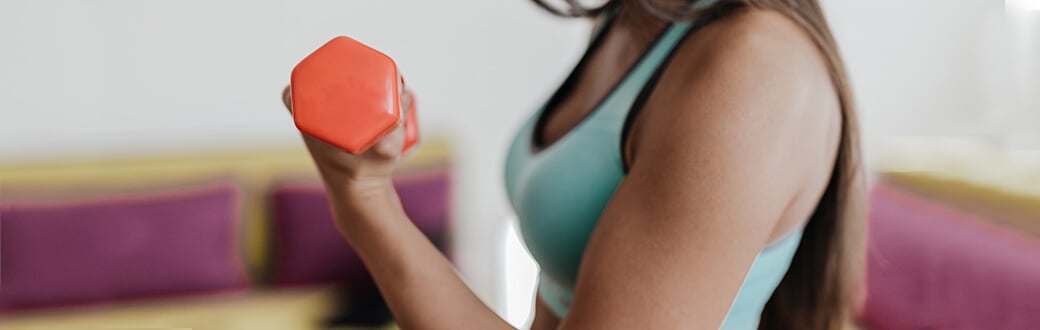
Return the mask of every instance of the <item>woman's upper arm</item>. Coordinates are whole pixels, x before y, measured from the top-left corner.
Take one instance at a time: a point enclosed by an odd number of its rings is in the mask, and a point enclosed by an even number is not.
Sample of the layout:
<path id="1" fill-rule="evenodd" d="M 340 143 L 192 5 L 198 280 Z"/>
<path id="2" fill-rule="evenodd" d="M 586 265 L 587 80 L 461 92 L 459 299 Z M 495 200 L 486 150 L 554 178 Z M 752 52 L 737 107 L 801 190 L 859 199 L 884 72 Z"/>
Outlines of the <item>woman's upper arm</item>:
<path id="1" fill-rule="evenodd" d="M 786 63 L 785 52 L 797 55 L 788 45 L 757 33 L 737 30 L 736 35 L 723 33 L 724 40 L 700 42 L 723 50 L 699 52 L 697 42 L 683 45 L 640 119 L 645 130 L 631 137 L 635 157 L 628 173 L 604 211 L 583 256 L 574 297 L 561 328 L 719 328 L 754 259 L 768 241 L 778 221 L 800 189 L 806 163 L 816 160 L 791 154 L 801 136 L 799 124 L 793 120 L 803 116 L 798 75 L 803 72 L 797 63 Z M 687 52 L 708 54 L 686 59 Z"/>

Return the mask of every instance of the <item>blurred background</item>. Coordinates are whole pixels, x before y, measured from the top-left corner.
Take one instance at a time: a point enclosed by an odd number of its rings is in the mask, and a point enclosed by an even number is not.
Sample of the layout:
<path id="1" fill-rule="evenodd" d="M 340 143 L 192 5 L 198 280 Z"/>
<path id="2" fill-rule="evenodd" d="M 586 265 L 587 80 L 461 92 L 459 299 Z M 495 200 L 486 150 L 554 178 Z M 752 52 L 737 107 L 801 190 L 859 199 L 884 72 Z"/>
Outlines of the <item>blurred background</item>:
<path id="1" fill-rule="evenodd" d="M 331 246 L 307 246 L 307 237 L 327 223 L 327 214 L 311 214 L 324 203 L 296 130 L 279 99 L 293 65 L 333 36 L 346 34 L 394 57 L 418 97 L 423 146 L 401 172 L 398 189 L 414 189 L 405 206 L 430 237 L 441 244 L 478 295 L 516 326 L 527 322 L 537 270 L 516 238 L 502 181 L 506 147 L 520 123 L 554 91 L 584 49 L 591 27 L 586 21 L 555 18 L 527 1 L 241 1 L 13 0 L 0 3 L 0 210 L 0 325 L 16 328 L 92 327 L 295 328 L 321 320 L 379 318 L 379 309 L 366 310 L 359 301 L 376 298 L 348 282 L 349 299 L 324 291 L 324 284 L 344 280 L 367 283 L 350 251 L 294 265 Z M 893 289 L 873 294 L 865 309 L 864 325 L 890 329 L 923 321 L 932 326 L 1038 321 L 1023 316 L 1017 321 L 993 321 L 1038 306 L 1000 290 L 1040 294 L 1040 61 L 1040 0 L 821 0 L 850 71 L 862 119 L 865 156 L 875 184 L 873 210 L 889 217 L 871 225 L 920 221 L 922 232 L 938 232 L 965 244 L 941 243 L 907 265 L 939 257 L 950 269 L 979 269 L 978 259 L 1007 261 L 963 281 L 1009 272 L 1020 274 L 997 289 L 985 287 L 958 295 L 937 287 L 918 294 L 928 297 L 926 322 L 900 313 L 908 308 L 897 287 L 921 279 L 887 258 L 871 271 Z M 76 223 L 99 237 L 131 237 L 137 241 L 108 242 L 104 251 L 152 251 L 128 259 L 124 252 L 67 254 L 88 240 L 67 227 L 69 217 L 95 219 Z M 989 314 L 949 321 L 956 309 L 939 303 L 953 299 L 1012 303 Z M 213 205 L 212 218 L 175 226 L 178 205 Z M 37 276 L 92 268 L 100 290 L 66 283 L 58 276 Z M 116 215 L 132 213 L 139 220 L 157 208 L 165 210 L 152 227 Z M 246 246 L 222 257 L 196 246 Z M 188 233 L 197 244 L 179 241 L 168 233 Z M 327 269 L 331 259 L 356 268 Z M 993 328 L 1014 328 L 1027 323 L 1001 323 Z M 127 272 L 126 265 L 140 265 L 139 276 Z M 879 233 L 908 231 L 871 227 Z M 141 279 L 160 275 L 160 285 Z M 222 234 L 194 235 L 215 228 Z M 429 210 L 430 199 L 443 205 Z M 90 258 L 106 261 L 92 267 Z M 906 241 L 898 236 L 876 238 Z"/>

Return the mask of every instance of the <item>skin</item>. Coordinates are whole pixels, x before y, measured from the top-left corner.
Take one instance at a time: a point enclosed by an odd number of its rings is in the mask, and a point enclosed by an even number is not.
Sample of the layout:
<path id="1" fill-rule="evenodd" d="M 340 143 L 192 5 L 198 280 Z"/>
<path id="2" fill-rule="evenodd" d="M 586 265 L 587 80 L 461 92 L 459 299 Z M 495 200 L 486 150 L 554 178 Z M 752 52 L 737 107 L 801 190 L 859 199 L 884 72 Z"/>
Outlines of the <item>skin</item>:
<path id="1" fill-rule="evenodd" d="M 837 151 L 840 132 L 840 108 L 823 59 L 807 34 L 785 16 L 771 11 L 748 9 L 707 26 L 680 45 L 674 59 L 633 124 L 623 156 L 631 168 L 601 216 L 583 256 L 572 306 L 565 318 L 559 318 L 538 298 L 532 329 L 719 328 L 757 253 L 804 223 L 814 209 L 827 184 Z M 350 155 L 304 134 L 303 138 L 328 190 L 337 225 L 369 269 L 401 327 L 428 329 L 507 329 L 512 328 L 469 290 L 448 261 L 407 218 L 389 179 L 400 158 L 403 134 L 399 128 L 363 155 Z M 615 84 L 665 24 L 640 11 L 626 8 L 580 75 L 578 86 L 549 117 L 541 137 L 549 145 L 569 132 Z"/>

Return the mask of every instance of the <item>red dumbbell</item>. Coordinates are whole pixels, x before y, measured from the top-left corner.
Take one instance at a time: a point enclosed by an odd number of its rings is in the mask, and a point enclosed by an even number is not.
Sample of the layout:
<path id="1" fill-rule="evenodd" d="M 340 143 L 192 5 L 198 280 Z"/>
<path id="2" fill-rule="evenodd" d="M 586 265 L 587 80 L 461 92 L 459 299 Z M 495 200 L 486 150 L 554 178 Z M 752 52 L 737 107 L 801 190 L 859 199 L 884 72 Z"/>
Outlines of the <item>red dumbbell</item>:
<path id="1" fill-rule="evenodd" d="M 404 82 L 393 60 L 388 56 L 357 41 L 340 35 L 328 42 L 301 61 L 292 72 L 290 88 L 294 122 L 300 131 L 353 154 L 359 154 L 364 152 L 394 129 L 402 114 L 400 99 L 404 91 Z M 418 129 L 416 119 L 415 100 L 412 96 L 411 107 L 405 112 L 404 124 L 405 136 L 404 151 L 410 149 L 418 140 Z"/>

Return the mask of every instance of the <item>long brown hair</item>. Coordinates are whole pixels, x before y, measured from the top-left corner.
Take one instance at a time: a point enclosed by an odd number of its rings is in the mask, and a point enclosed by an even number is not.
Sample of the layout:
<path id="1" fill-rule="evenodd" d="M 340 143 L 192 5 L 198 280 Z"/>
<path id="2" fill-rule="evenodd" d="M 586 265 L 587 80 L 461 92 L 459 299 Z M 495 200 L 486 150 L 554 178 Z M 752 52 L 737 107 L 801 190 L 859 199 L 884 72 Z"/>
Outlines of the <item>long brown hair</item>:
<path id="1" fill-rule="evenodd" d="M 536 4 L 560 16 L 575 17 L 593 17 L 623 5 L 635 4 L 663 19 L 673 21 L 694 20 L 701 16 L 741 7 L 773 10 L 783 14 L 801 26 L 810 36 L 825 59 L 842 111 L 842 129 L 839 148 L 829 183 L 806 227 L 802 239 L 788 271 L 768 302 L 761 316 L 760 329 L 840 329 L 860 305 L 863 291 L 861 286 L 865 262 L 865 238 L 866 232 L 864 179 L 860 149 L 858 120 L 848 77 L 836 43 L 817 0 L 716 0 L 711 6 L 701 7 L 690 6 L 694 1 L 673 1 L 667 3 L 651 0 L 608 0 L 597 6 L 583 6 L 576 0 L 565 0 L 568 6 L 560 8 L 549 5 L 542 0 L 533 0 Z"/>

